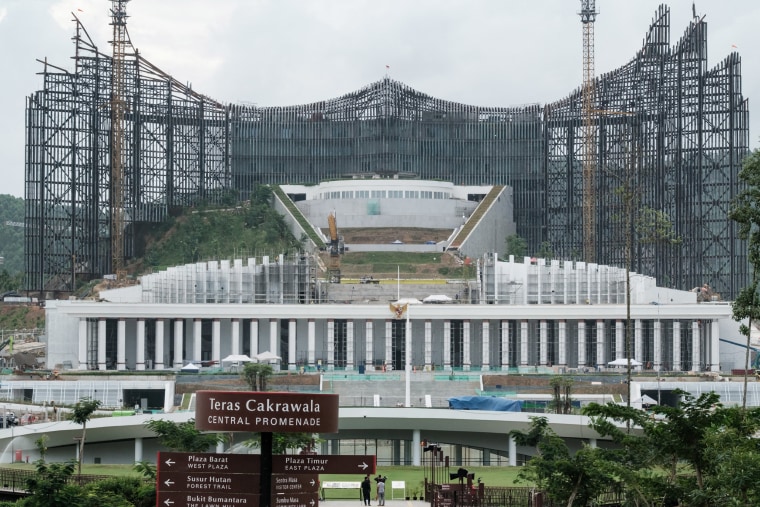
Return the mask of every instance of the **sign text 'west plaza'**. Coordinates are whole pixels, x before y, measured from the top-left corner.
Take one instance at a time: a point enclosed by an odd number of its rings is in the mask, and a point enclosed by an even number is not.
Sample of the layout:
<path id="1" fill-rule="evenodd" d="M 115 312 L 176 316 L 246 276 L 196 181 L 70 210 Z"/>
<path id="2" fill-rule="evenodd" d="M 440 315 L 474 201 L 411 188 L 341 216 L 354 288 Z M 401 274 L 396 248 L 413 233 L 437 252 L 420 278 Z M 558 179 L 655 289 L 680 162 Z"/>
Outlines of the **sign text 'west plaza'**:
<path id="1" fill-rule="evenodd" d="M 317 394 L 261 392 L 214 391 L 197 391 L 196 396 L 196 429 L 204 431 L 235 432 L 299 432 L 334 433 L 338 431 L 339 396 L 335 394 Z"/>

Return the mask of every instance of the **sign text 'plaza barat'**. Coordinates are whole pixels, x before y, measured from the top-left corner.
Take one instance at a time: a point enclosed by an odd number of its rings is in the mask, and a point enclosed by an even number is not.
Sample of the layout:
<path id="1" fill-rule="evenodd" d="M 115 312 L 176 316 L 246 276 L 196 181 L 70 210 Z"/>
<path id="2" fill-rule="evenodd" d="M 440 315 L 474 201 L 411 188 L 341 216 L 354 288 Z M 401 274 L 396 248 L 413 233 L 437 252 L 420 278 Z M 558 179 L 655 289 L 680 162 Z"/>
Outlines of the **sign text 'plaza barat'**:
<path id="1" fill-rule="evenodd" d="M 338 431 L 338 395 L 328 394 L 316 394 L 256 392 L 199 391 L 196 395 L 196 428 L 200 430 L 229 432 L 236 431 L 265 432 L 300 432 L 333 433 Z"/>

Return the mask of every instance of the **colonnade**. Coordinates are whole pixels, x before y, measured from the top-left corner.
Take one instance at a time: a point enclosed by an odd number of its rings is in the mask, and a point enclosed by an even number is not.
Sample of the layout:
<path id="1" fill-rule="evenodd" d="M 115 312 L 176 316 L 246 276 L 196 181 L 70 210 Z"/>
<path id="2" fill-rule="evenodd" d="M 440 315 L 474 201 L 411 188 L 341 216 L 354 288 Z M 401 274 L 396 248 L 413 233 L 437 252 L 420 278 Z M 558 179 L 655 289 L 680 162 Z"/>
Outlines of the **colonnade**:
<path id="1" fill-rule="evenodd" d="M 455 369 L 483 371 L 552 366 L 585 369 L 602 367 L 612 360 L 626 357 L 625 320 L 463 319 L 337 319 L 323 318 L 255 319 L 233 318 L 196 319 L 176 318 L 79 318 L 78 364 L 80 369 L 117 370 L 176 369 L 192 361 L 205 361 L 218 365 L 226 356 L 246 353 L 252 357 L 265 349 L 282 358 L 282 369 L 296 370 L 303 366 L 329 370 L 338 369 L 352 370 L 365 368 L 404 369 L 406 350 L 411 351 L 411 364 L 420 369 Z M 655 370 L 719 370 L 718 320 L 655 320 L 637 319 L 632 321 L 631 344 L 632 358 Z M 411 325 L 411 345 L 407 349 L 404 342 L 406 324 Z"/>

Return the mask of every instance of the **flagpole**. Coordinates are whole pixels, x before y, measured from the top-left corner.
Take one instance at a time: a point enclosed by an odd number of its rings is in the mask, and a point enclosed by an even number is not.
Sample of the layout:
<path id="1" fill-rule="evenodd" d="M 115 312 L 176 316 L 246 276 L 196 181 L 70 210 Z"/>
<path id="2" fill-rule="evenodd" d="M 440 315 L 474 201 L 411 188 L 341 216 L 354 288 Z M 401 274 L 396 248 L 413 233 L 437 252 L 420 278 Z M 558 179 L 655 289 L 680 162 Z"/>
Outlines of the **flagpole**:
<path id="1" fill-rule="evenodd" d="M 410 387 L 411 371 L 411 335 L 410 310 L 411 304 L 407 303 L 406 306 L 406 315 L 405 338 L 405 407 L 411 407 L 411 391 Z"/>
<path id="2" fill-rule="evenodd" d="M 400 299 L 400 266 L 397 266 L 397 301 L 401 300 Z"/>

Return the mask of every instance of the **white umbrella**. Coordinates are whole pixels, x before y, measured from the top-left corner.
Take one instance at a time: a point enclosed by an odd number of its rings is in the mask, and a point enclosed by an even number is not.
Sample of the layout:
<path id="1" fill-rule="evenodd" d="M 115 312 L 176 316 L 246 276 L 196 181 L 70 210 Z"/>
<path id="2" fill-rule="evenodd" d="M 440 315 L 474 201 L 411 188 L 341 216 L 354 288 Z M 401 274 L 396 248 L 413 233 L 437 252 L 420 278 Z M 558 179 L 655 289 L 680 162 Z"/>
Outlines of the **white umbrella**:
<path id="1" fill-rule="evenodd" d="M 609 362 L 608 363 L 609 366 L 626 366 L 630 363 L 628 358 L 620 358 Z M 640 366 L 643 364 L 642 363 L 634 359 L 630 359 L 630 362 L 631 366 Z"/>
<path id="2" fill-rule="evenodd" d="M 452 298 L 446 295 L 440 294 L 430 295 L 423 299 L 423 303 L 444 303 L 452 301 Z"/>
<path id="3" fill-rule="evenodd" d="M 254 360 L 247 355 L 243 354 L 234 354 L 228 356 L 223 359 L 222 358 L 222 363 L 229 362 L 250 362 Z"/>
<path id="4" fill-rule="evenodd" d="M 656 405 L 658 404 L 656 400 L 647 395 L 643 395 L 643 396 L 634 400 L 633 399 L 633 403 L 640 403 L 643 405 Z"/>
<path id="5" fill-rule="evenodd" d="M 281 357 L 269 351 L 264 351 L 254 356 L 255 360 L 264 362 L 271 361 L 277 361 L 281 360 Z"/>
<path id="6" fill-rule="evenodd" d="M 201 368 L 193 363 L 188 363 L 188 364 L 182 367 L 180 371 L 190 372 L 188 371 L 197 372 Z"/>

